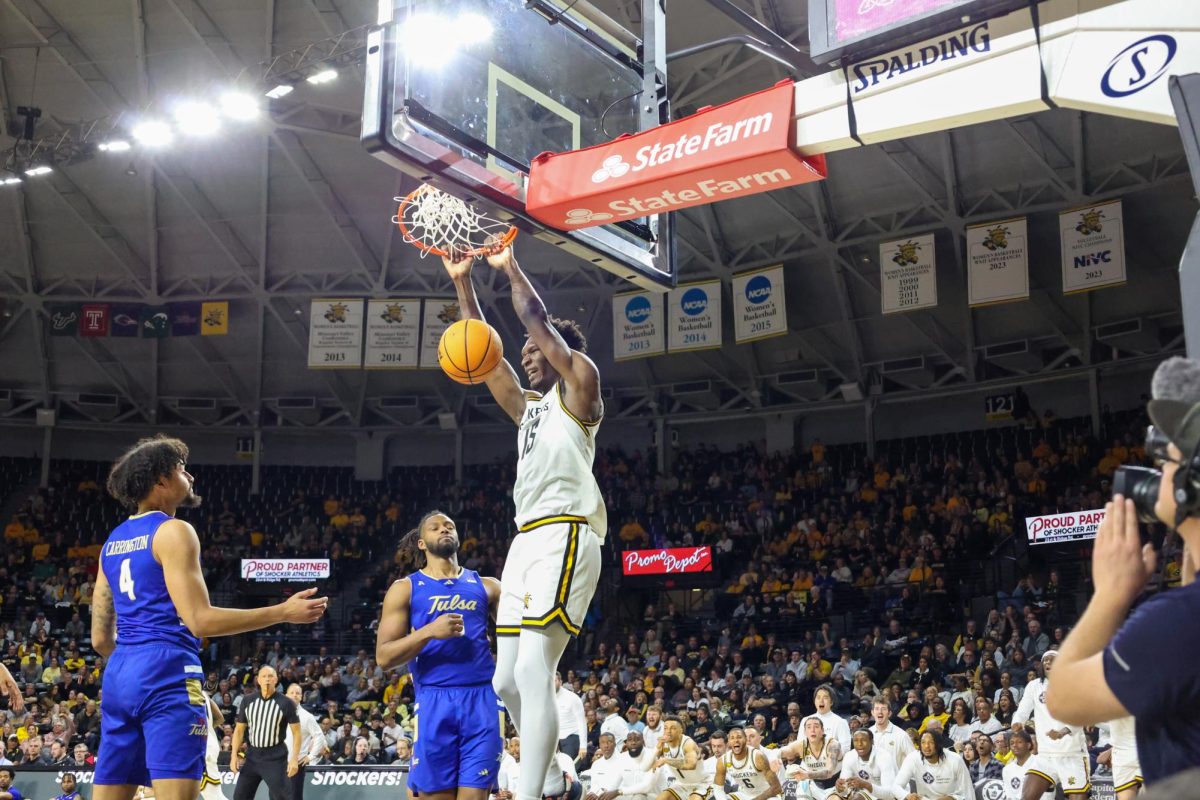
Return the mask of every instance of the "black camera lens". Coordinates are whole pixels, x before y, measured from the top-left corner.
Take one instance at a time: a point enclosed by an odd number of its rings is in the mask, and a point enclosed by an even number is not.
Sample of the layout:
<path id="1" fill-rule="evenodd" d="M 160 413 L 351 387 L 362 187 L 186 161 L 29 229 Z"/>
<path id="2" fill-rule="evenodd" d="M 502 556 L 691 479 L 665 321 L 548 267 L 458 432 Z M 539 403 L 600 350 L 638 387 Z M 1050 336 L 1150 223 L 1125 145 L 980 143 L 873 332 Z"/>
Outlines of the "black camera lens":
<path id="1" fill-rule="evenodd" d="M 1162 475 L 1161 470 L 1137 466 L 1121 466 L 1116 470 L 1113 480 L 1113 493 L 1122 495 L 1133 501 L 1140 521 L 1147 523 L 1154 523 L 1159 521 L 1155 513 L 1155 506 L 1158 498 Z"/>

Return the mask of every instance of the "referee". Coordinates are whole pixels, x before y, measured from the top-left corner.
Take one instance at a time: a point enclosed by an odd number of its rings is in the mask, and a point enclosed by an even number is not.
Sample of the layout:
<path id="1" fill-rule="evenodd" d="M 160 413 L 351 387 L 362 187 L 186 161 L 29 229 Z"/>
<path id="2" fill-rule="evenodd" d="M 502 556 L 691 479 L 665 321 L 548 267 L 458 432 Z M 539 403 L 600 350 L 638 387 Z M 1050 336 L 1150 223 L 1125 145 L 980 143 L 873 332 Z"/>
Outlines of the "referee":
<path id="1" fill-rule="evenodd" d="M 261 781 L 267 782 L 270 800 L 292 800 L 290 778 L 299 771 L 295 755 L 289 759 L 284 732 L 289 729 L 293 745 L 291 753 L 300 753 L 301 733 L 296 704 L 292 700 L 277 692 L 278 677 L 273 667 L 263 666 L 255 678 L 259 690 L 245 698 L 240 707 L 232 740 L 230 768 L 238 776 L 233 800 L 253 800 Z M 246 752 L 244 763 L 240 762 L 239 754 L 245 740 Z"/>

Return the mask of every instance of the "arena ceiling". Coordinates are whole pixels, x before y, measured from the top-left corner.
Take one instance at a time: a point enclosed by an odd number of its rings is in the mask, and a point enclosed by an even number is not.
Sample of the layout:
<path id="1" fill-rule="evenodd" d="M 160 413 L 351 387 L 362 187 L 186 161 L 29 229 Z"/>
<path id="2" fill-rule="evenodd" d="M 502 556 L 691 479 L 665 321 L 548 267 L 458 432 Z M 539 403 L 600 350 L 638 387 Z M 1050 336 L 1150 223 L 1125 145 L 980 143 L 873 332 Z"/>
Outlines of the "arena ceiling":
<path id="1" fill-rule="evenodd" d="M 37 407 L 56 407 L 62 421 L 243 427 L 270 424 L 355 428 L 437 425 L 439 412 L 455 411 L 464 424 L 495 420 L 495 408 L 434 372 L 310 371 L 305 368 L 308 299 L 317 296 L 445 296 L 452 293 L 438 261 L 418 258 L 389 223 L 394 197 L 411 188 L 358 144 L 362 35 L 376 14 L 371 0 L 0 0 L 0 102 L 7 123 L 21 124 L 20 106 L 42 108 L 36 136 L 60 151 L 180 97 L 210 93 L 241 78 L 259 87 L 300 60 L 341 59 L 339 80 L 276 100 L 262 120 L 207 140 L 182 140 L 160 152 L 98 153 L 16 186 L 0 186 L 0 392 L 0 424 L 32 425 Z M 681 212 L 682 279 L 723 278 L 752 267 L 785 263 L 790 333 L 786 337 L 713 351 L 612 364 L 610 296 L 625 287 L 614 278 L 541 244 L 519 245 L 518 254 L 556 314 L 577 317 L 586 328 L 609 389 L 610 414 L 643 415 L 724 409 L 803 408 L 843 402 L 839 386 L 850 382 L 896 392 L 1032 379 L 1058 371 L 1137 362 L 1183 346 L 1176 265 L 1196 209 L 1176 129 L 1058 109 L 1054 111 L 832 154 L 829 181 Z M 46 303 L 230 299 L 231 336 L 171 339 L 87 339 L 46 335 Z M 1056 211 L 1117 196 L 1124 199 L 1130 279 L 1125 287 L 1066 297 L 1061 291 Z M 962 238 L 966 223 L 1030 215 L 1031 301 L 973 310 L 967 307 Z M 749 51 L 725 47 L 672 62 L 670 88 L 676 114 L 732 98 L 786 77 L 781 67 Z M 939 306 L 932 310 L 883 317 L 880 313 L 878 247 L 880 240 L 938 231 Z M 730 22 L 700 0 L 674 0 L 668 12 L 671 51 L 730 33 Z M 806 43 L 804 3 L 753 0 L 742 7 L 798 45 Z M 512 350 L 519 346 L 518 327 L 501 285 L 481 266 L 482 297 Z M 606 3 L 614 18 L 631 25 L 639 12 L 631 0 Z M 1017 342 L 1027 347 L 1020 357 L 992 357 L 986 347 Z M 316 409 L 302 413 L 279 409 L 295 398 L 316 398 Z M 109 395 L 113 403 L 81 402 L 81 395 Z M 16 141 L 4 130 L 0 145 L 7 153 Z"/>

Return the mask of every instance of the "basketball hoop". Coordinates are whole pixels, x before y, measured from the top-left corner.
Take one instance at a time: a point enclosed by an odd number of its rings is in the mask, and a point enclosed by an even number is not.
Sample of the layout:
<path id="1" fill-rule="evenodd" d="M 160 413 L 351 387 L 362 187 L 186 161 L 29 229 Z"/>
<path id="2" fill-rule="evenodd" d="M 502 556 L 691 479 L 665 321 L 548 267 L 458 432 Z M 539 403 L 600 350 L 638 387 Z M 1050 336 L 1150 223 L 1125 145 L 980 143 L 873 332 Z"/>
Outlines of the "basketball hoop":
<path id="1" fill-rule="evenodd" d="M 517 229 L 507 223 L 493 219 L 469 206 L 465 201 L 427 184 L 423 184 L 403 198 L 395 198 L 400 204 L 397 215 L 393 219 L 402 232 L 404 241 L 418 248 L 422 257 L 430 254 L 457 259 L 469 257 L 478 258 L 497 253 L 510 245 L 517 235 Z"/>

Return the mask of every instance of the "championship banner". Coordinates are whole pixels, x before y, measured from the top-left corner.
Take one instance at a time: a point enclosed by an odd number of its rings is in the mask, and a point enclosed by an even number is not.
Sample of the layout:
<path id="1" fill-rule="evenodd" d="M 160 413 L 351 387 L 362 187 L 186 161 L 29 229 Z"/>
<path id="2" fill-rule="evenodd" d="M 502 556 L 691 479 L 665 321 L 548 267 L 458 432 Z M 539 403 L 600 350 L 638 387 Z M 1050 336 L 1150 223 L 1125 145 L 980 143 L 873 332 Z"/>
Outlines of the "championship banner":
<path id="1" fill-rule="evenodd" d="M 421 333 L 419 367 L 423 369 L 434 369 L 439 368 L 437 352 L 441 336 L 449 325 L 461 319 L 461 310 L 456 299 L 426 299 L 423 303 L 423 313 Z"/>
<path id="2" fill-rule="evenodd" d="M 661 293 L 641 292 L 615 294 L 612 304 L 613 315 L 614 359 L 620 360 L 658 355 L 664 353 L 663 314 L 664 297 Z"/>
<path id="3" fill-rule="evenodd" d="M 921 236 L 881 243 L 880 256 L 882 313 L 887 314 L 937 306 L 937 290 L 934 233 Z"/>
<path id="4" fill-rule="evenodd" d="M 418 367 L 420 336 L 420 301 L 416 299 L 369 300 L 367 308 L 366 342 L 363 366 L 368 369 L 410 369 Z"/>
<path id="5" fill-rule="evenodd" d="M 721 283 L 719 280 L 680 286 L 669 292 L 667 300 L 668 350 L 672 352 L 683 352 L 720 347 L 722 342 L 721 297 Z"/>
<path id="6" fill-rule="evenodd" d="M 786 298 L 784 285 L 783 266 L 779 265 L 761 270 L 734 275 L 732 279 L 732 294 L 735 340 L 739 344 L 785 334 L 787 330 Z"/>
<path id="7" fill-rule="evenodd" d="M 1060 239 L 1062 249 L 1063 293 L 1070 294 L 1124 283 L 1126 279 L 1121 200 L 1061 212 L 1059 216 Z"/>
<path id="8" fill-rule="evenodd" d="M 303 582 L 324 579 L 330 577 L 330 559 L 241 559 L 241 576 L 243 580 L 262 582 Z"/>
<path id="9" fill-rule="evenodd" d="M 359 298 L 325 299 L 311 300 L 308 360 L 308 369 L 339 369 L 360 367 L 363 335 L 363 300 Z"/>
<path id="10" fill-rule="evenodd" d="M 1106 514 L 1103 508 L 1094 510 L 1030 517 L 1026 518 L 1028 540 L 1031 545 L 1093 539 Z"/>
<path id="11" fill-rule="evenodd" d="M 1029 298 L 1028 244 L 1027 219 L 1023 217 L 966 227 L 968 286 L 968 302 L 972 307 Z"/>
<path id="12" fill-rule="evenodd" d="M 210 336 L 227 335 L 229 327 L 229 301 L 212 301 L 201 303 L 201 328 L 200 332 L 202 336 Z"/>
<path id="13" fill-rule="evenodd" d="M 622 564 L 623 574 L 627 576 L 712 572 L 713 561 L 711 547 L 699 547 L 672 548 L 628 551 L 622 552 Z"/>
<path id="14" fill-rule="evenodd" d="M 105 337 L 109 334 L 110 308 L 107 304 L 83 304 L 80 309 L 81 313 L 79 327 L 79 334 L 83 337 Z"/>

